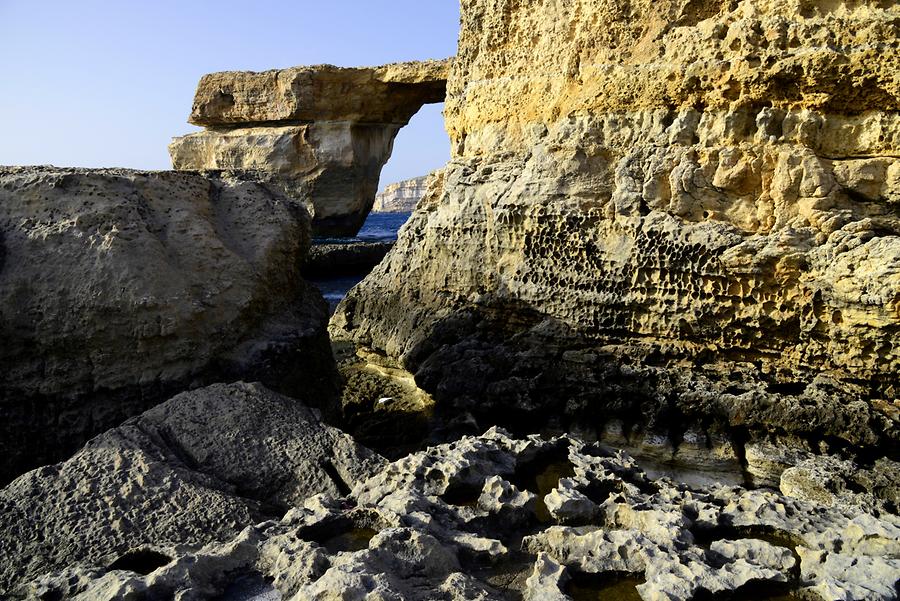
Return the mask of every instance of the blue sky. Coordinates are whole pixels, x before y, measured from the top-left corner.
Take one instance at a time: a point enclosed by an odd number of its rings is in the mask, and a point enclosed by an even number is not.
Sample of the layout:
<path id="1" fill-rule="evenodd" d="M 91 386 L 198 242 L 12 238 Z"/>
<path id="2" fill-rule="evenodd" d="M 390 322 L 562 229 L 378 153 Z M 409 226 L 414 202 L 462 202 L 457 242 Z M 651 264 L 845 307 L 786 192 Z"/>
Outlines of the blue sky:
<path id="1" fill-rule="evenodd" d="M 172 137 L 196 130 L 186 123 L 196 83 L 204 73 L 223 70 L 259 70 L 308 64 L 330 63 L 342 66 L 376 65 L 396 61 L 445 57 L 455 55 L 459 16 L 458 0 L 297 0 L 293 1 L 85 0 L 0 0 L 0 164 L 53 164 L 61 166 L 112 166 L 151 169 L 170 168 L 166 146 Z M 449 143 L 443 129 L 441 105 L 426 106 L 399 134 L 392 159 L 382 174 L 382 185 L 421 174 L 444 164 L 449 156 Z"/>

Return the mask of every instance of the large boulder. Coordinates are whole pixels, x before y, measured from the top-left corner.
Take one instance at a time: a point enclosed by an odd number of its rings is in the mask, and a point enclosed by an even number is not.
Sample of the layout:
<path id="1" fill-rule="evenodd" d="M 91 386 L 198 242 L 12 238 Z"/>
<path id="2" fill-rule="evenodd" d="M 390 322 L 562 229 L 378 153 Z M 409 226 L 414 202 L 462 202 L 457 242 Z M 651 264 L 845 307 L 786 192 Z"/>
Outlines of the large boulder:
<path id="1" fill-rule="evenodd" d="M 253 171 L 258 179 L 280 185 L 288 195 L 304 205 L 313 217 L 313 230 L 317 235 L 352 236 L 360 229 L 375 200 L 381 169 L 389 159 L 397 133 L 424 104 L 443 102 L 450 61 L 426 61 L 394 64 L 370 68 L 342 68 L 326 65 L 257 72 L 226 72 L 204 75 L 198 86 L 189 122 L 208 129 L 175 139 L 169 148 L 175 170 L 217 169 L 237 169 Z"/>
<path id="2" fill-rule="evenodd" d="M 203 175 L 182 173 L 23 167 L 0 169 L 0 403 L 4 417 L 0 430 L 0 483 L 33 467 L 65 458 L 88 439 L 184 389 L 218 381 L 259 380 L 283 392 L 323 403 L 332 392 L 334 368 L 325 327 L 328 311 L 319 295 L 298 276 L 309 243 L 309 221 L 302 208 L 272 189 L 229 173 Z"/>
<path id="3" fill-rule="evenodd" d="M 177 550 L 181 553 L 217 541 L 227 541 L 246 527 L 266 519 L 280 518 L 288 509 L 319 493 L 339 497 L 376 472 L 384 460 L 354 442 L 349 436 L 320 422 L 319 415 L 295 400 L 277 394 L 258 384 L 234 383 L 183 393 L 91 441 L 68 461 L 24 474 L 0 491 L 0 593 L 13 591 L 16 584 L 74 564 L 151 571 Z"/>
<path id="4" fill-rule="evenodd" d="M 668 440 L 669 454 L 691 430 L 701 442 L 725 433 L 738 442 L 757 435 L 781 435 L 818 452 L 823 447 L 867 447 L 888 455 L 897 453 L 900 350 L 900 214 L 897 209 L 900 180 L 900 5 L 880 2 L 842 3 L 790 0 L 715 2 L 578 0 L 571 2 L 467 0 L 462 3 L 461 44 L 450 75 L 445 113 L 454 157 L 433 183 L 386 260 L 343 301 L 332 321 L 332 333 L 414 373 L 418 383 L 442 404 L 525 430 L 570 419 L 599 434 L 614 420 L 627 441 L 647 430 Z"/>

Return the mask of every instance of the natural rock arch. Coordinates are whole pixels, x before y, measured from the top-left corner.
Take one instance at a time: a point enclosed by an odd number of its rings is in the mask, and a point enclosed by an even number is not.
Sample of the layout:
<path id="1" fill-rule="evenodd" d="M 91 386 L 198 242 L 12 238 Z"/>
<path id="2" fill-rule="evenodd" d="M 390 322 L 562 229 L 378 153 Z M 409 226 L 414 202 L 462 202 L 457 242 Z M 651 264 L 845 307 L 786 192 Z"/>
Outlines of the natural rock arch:
<path id="1" fill-rule="evenodd" d="M 424 104 L 444 102 L 450 60 L 400 63 L 371 68 L 342 68 L 326 65 L 257 72 L 224 72 L 205 75 L 199 83 L 189 121 L 207 129 L 175 139 L 169 148 L 175 170 L 237 169 L 257 171 L 260 179 L 280 184 L 290 196 L 303 202 L 311 215 L 314 235 L 353 235 L 360 229 L 374 202 L 382 167 L 389 160 L 397 133 Z"/>

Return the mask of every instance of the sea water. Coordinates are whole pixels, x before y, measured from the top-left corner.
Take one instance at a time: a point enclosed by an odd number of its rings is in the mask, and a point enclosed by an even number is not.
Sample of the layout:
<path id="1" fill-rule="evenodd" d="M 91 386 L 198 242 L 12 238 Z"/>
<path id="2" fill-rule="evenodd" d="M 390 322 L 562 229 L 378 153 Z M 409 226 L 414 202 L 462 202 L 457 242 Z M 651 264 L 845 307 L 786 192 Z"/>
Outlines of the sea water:
<path id="1" fill-rule="evenodd" d="M 370 213 L 356 237 L 338 238 L 315 238 L 312 244 L 351 244 L 357 242 L 387 242 L 396 241 L 399 229 L 403 226 L 410 217 L 411 213 Z M 323 279 L 314 279 L 310 280 L 320 291 L 328 304 L 331 313 L 349 291 L 364 278 L 365 274 L 360 275 L 345 276 Z"/>
<path id="2" fill-rule="evenodd" d="M 356 237 L 315 238 L 313 243 L 327 244 L 384 241 L 395 241 L 399 230 L 410 217 L 412 213 L 370 213 Z"/>

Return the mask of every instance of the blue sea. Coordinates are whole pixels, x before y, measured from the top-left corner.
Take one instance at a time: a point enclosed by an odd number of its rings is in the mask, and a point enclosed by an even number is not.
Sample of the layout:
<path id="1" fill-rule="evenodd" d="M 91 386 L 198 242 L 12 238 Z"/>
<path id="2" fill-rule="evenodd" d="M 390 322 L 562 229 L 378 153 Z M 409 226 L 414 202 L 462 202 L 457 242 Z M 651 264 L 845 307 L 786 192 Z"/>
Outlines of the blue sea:
<path id="1" fill-rule="evenodd" d="M 412 213 L 370 213 L 356 237 L 340 238 L 316 238 L 313 243 L 350 243 L 362 241 L 366 242 L 379 241 L 395 241 L 399 230 L 410 217 Z"/>
<path id="2" fill-rule="evenodd" d="M 396 241 L 398 232 L 410 217 L 411 213 L 370 213 L 366 221 L 356 237 L 348 238 L 315 238 L 313 243 L 324 244 L 383 241 Z M 326 279 L 314 279 L 310 280 L 321 292 L 328 304 L 331 313 L 339 303 L 353 287 L 361 281 L 365 276 L 359 275 L 355 276 L 344 276 Z"/>

